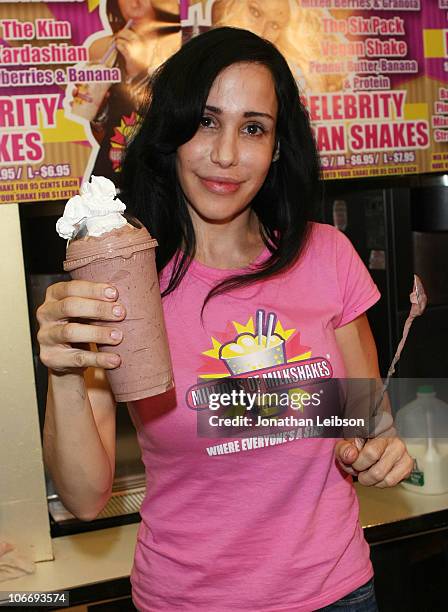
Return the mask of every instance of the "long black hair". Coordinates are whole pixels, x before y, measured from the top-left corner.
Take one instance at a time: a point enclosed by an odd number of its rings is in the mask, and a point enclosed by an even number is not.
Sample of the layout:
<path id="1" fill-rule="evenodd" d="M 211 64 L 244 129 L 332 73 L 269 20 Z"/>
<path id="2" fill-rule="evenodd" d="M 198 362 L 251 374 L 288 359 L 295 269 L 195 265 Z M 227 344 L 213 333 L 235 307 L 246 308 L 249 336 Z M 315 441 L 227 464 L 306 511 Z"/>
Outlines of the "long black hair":
<path id="1" fill-rule="evenodd" d="M 212 288 L 205 299 L 201 313 L 209 299 L 226 291 L 278 274 L 297 261 L 308 238 L 310 220 L 320 195 L 320 164 L 307 112 L 301 101 L 297 85 L 284 57 L 271 43 L 244 29 L 223 27 L 211 30 L 192 39 L 158 68 L 149 85 L 148 98 L 142 113 L 143 118 L 141 126 L 129 145 L 123 161 L 120 182 L 120 198 L 125 201 L 130 212 L 141 220 L 159 242 L 156 259 L 159 273 L 175 255 L 173 270 L 168 284 L 161 296 L 168 295 L 180 284 L 196 251 L 196 238 L 184 195 L 177 179 L 175 161 L 177 148 L 191 139 L 198 129 L 210 89 L 217 76 L 224 68 L 239 62 L 256 62 L 266 66 L 273 76 L 278 102 L 276 137 L 280 145 L 280 159 L 272 164 L 263 185 L 250 204 L 257 216 L 263 241 L 270 251 L 270 257 L 247 274 L 237 273 L 228 277 Z"/>

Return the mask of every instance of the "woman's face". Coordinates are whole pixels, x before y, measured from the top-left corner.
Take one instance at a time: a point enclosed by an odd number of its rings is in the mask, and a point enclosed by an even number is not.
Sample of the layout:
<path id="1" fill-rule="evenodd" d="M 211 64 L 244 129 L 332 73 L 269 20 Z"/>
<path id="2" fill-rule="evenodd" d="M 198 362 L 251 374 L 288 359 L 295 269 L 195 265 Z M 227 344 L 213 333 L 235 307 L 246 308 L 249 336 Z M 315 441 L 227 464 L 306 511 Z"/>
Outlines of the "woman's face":
<path id="1" fill-rule="evenodd" d="M 262 65 L 253 63 L 239 63 L 229 66 L 220 73 L 211 87 L 199 128 L 192 139 L 178 148 L 176 159 L 178 180 L 189 203 L 198 215 L 209 222 L 222 223 L 232 220 L 245 210 L 262 186 L 270 167 L 276 140 L 275 132 L 278 106 L 273 79 L 269 69 Z"/>
<path id="2" fill-rule="evenodd" d="M 123 17 L 127 22 L 129 19 L 138 20 L 143 19 L 148 16 L 152 15 L 152 5 L 151 0 L 118 0 L 118 6 Z"/>
<path id="3" fill-rule="evenodd" d="M 250 30 L 273 43 L 277 41 L 283 28 L 287 25 L 290 14 L 288 0 L 269 0 L 269 2 L 258 0 L 247 0 L 246 7 L 247 18 Z"/>

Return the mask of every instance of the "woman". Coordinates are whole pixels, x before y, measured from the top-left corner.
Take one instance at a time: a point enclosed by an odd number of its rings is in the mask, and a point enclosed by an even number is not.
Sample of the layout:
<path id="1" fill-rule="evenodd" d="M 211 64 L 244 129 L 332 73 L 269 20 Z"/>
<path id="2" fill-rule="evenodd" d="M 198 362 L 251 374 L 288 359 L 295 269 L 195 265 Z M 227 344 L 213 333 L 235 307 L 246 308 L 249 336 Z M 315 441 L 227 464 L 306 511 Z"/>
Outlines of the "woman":
<path id="1" fill-rule="evenodd" d="M 211 439 L 199 435 L 200 414 L 188 401 L 188 389 L 199 380 L 229 375 L 229 351 L 242 335 L 255 336 L 255 312 L 275 313 L 277 342 L 283 343 L 288 364 L 306 364 L 318 357 L 335 376 L 379 378 L 376 350 L 364 311 L 378 299 L 378 291 L 349 241 L 331 226 L 308 222 L 319 191 L 319 162 L 305 109 L 301 105 L 296 83 L 283 57 L 272 44 L 245 30 L 221 27 L 193 39 L 164 64 L 153 79 L 148 110 L 124 160 L 121 197 L 159 240 L 158 263 L 167 329 L 175 375 L 175 390 L 129 405 L 147 472 L 147 487 L 132 574 L 133 598 L 138 609 L 151 612 L 177 609 L 222 612 L 241 610 L 269 611 L 316 610 L 347 597 L 356 609 L 375 609 L 369 549 L 358 521 L 358 505 L 350 474 L 356 469 L 360 483 L 382 487 L 392 485 L 409 474 L 412 463 L 401 440 L 389 434 L 368 441 L 360 451 L 351 440 L 297 439 L 270 446 L 267 438 Z M 111 494 L 115 446 L 115 405 L 103 372 L 118 365 L 120 332 L 87 323 L 89 319 L 119 321 L 126 315 L 114 288 L 106 284 L 73 282 L 53 284 L 39 310 L 41 358 L 49 369 L 49 391 L 44 434 L 44 458 L 64 505 L 78 517 L 90 521 L 101 511 Z M 85 341 L 117 345 L 116 356 L 84 350 Z"/>
<path id="2" fill-rule="evenodd" d="M 212 20 L 214 27 L 225 26 L 234 26 L 248 29 L 275 44 L 287 60 L 297 82 L 307 92 L 330 92 L 342 90 L 348 75 L 344 73 L 327 74 L 312 70 L 313 62 L 328 62 L 332 59 L 323 54 L 322 43 L 329 42 L 333 43 L 346 40 L 344 36 L 323 32 L 324 19 L 331 21 L 333 16 L 327 9 L 317 8 L 303 8 L 297 0 L 270 0 L 266 2 L 259 0 L 217 0 L 213 3 Z"/>
<path id="3" fill-rule="evenodd" d="M 106 176 L 115 181 L 120 168 L 121 159 L 130 135 L 138 120 L 137 110 L 146 91 L 150 73 L 179 48 L 181 41 L 178 8 L 176 0 L 107 0 L 106 10 L 112 33 L 97 39 L 89 46 L 89 58 L 92 63 L 120 67 L 122 77 L 121 82 L 112 84 L 109 88 L 105 87 L 98 100 L 98 111 L 91 122 L 92 133 L 101 146 L 99 150 L 92 173 Z M 86 92 L 78 86 L 72 91 L 73 101 L 71 105 L 72 112 L 82 114 L 83 100 L 77 99 L 78 95 L 90 95 L 90 91 Z M 100 88 L 96 83 L 93 87 L 93 97 Z"/>

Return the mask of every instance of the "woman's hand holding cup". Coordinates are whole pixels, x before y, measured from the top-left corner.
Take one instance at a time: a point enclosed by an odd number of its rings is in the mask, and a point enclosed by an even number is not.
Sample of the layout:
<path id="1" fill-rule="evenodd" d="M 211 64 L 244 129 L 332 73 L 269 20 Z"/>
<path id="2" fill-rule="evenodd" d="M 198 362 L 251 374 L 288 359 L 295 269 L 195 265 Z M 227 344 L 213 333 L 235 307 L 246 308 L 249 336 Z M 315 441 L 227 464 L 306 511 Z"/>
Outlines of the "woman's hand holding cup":
<path id="1" fill-rule="evenodd" d="M 38 308 L 36 314 L 39 325 L 37 338 L 40 346 L 40 358 L 43 364 L 54 372 L 63 373 L 81 372 L 88 367 L 97 367 L 105 369 L 113 369 L 121 364 L 120 356 L 116 353 L 85 350 L 82 345 L 86 343 L 117 345 L 122 341 L 122 332 L 119 327 L 95 325 L 92 321 L 120 322 L 126 317 L 125 307 L 119 302 L 117 289 L 109 284 L 77 280 L 66 282 L 58 282 L 48 287 L 44 303 Z"/>

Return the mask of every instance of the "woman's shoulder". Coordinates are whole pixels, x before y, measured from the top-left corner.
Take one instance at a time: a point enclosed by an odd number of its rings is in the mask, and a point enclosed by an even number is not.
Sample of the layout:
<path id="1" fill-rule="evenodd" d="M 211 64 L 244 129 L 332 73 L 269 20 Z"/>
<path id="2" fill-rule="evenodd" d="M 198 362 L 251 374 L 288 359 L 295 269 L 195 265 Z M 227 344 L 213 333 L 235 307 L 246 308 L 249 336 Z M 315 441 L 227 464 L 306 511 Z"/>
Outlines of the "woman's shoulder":
<path id="1" fill-rule="evenodd" d="M 315 221 L 311 221 L 310 226 L 311 232 L 316 236 L 330 238 L 334 239 L 336 235 L 340 232 L 336 227 L 330 224 Z"/>
<path id="2" fill-rule="evenodd" d="M 311 248 L 316 252 L 322 253 L 322 251 L 330 249 L 331 250 L 336 249 L 341 239 L 342 232 L 332 225 L 329 224 L 312 221 L 309 228 L 309 239 L 308 237 L 309 247 Z"/>
<path id="3" fill-rule="evenodd" d="M 314 264 L 324 268 L 332 268 L 337 265 L 341 258 L 349 257 L 354 249 L 348 237 L 341 231 L 332 225 L 313 221 L 309 223 L 308 236 L 298 261 L 306 264 Z"/>

